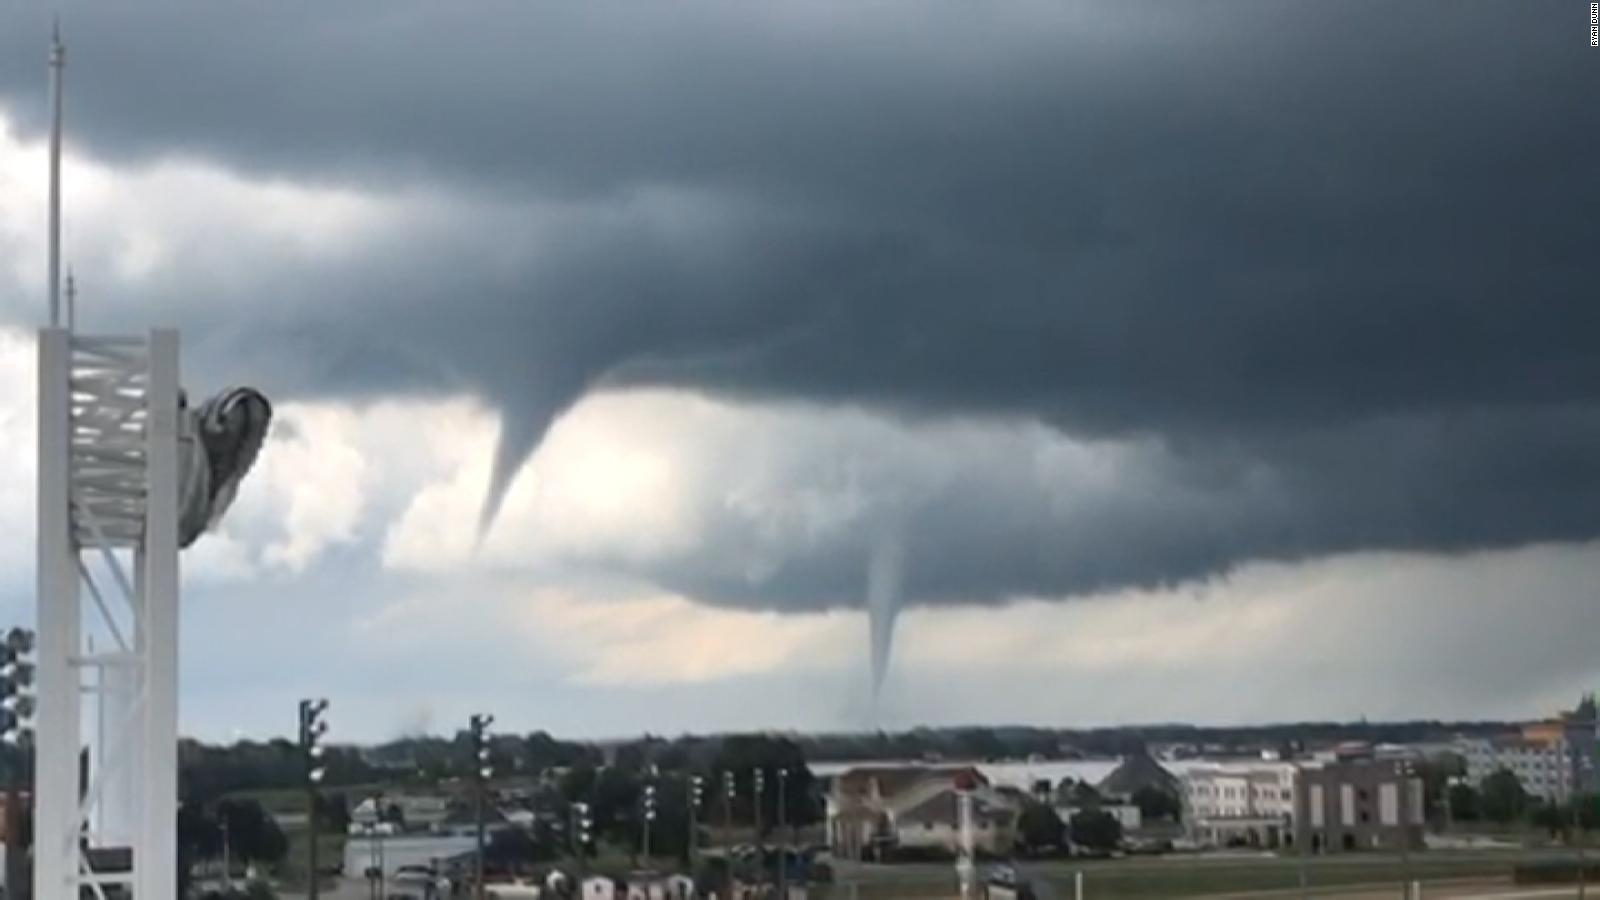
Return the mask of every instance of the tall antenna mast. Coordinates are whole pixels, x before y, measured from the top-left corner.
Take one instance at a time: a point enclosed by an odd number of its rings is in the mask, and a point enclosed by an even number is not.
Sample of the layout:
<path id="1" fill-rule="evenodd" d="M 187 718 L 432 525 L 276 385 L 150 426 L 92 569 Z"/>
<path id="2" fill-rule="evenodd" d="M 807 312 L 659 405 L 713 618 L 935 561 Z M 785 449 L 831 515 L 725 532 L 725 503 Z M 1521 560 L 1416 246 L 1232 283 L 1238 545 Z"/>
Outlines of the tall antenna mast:
<path id="1" fill-rule="evenodd" d="M 50 72 L 50 101 L 52 110 L 50 157 L 49 212 L 49 256 L 48 263 L 50 327 L 60 327 L 60 241 L 61 207 L 60 174 L 61 162 L 63 73 L 65 62 L 65 50 L 60 38 L 59 21 L 53 30 L 49 60 Z"/>

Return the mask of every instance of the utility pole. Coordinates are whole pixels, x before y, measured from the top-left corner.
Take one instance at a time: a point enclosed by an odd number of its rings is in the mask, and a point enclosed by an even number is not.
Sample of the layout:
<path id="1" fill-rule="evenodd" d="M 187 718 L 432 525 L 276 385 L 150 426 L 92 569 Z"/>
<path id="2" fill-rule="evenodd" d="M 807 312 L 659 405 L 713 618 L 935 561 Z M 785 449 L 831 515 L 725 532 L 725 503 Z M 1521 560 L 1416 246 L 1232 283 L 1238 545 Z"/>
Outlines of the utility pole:
<path id="1" fill-rule="evenodd" d="M 303 759 L 308 808 L 307 838 L 308 844 L 308 900 L 316 900 L 320 895 L 318 863 L 318 787 L 325 774 L 325 768 L 322 762 L 325 750 L 322 739 L 327 730 L 327 721 L 323 718 L 329 706 L 327 699 L 302 699 L 299 703 L 299 741 Z"/>
<path id="2" fill-rule="evenodd" d="M 688 822 L 689 826 L 688 845 L 688 862 L 690 869 L 690 874 L 692 878 L 697 861 L 699 816 L 703 800 L 704 779 L 696 773 L 688 779 Z"/>
<path id="3" fill-rule="evenodd" d="M 642 853 L 644 864 L 648 869 L 650 859 L 651 849 L 650 839 L 652 825 L 656 817 L 656 785 L 652 780 L 644 785 L 642 799 Z"/>
<path id="4" fill-rule="evenodd" d="M 1571 787 L 1569 793 L 1572 810 L 1572 842 L 1576 849 L 1577 867 L 1577 900 L 1586 900 L 1586 866 L 1584 849 L 1581 795 L 1580 791 L 1581 783 L 1582 757 L 1578 742 L 1570 740 L 1566 741 L 1572 752 L 1573 758 L 1569 780 Z"/>
<path id="5" fill-rule="evenodd" d="M 469 725 L 475 761 L 476 881 L 474 895 L 478 900 L 485 900 L 485 830 L 486 798 L 489 782 L 493 775 L 488 729 L 494 720 L 491 714 L 472 714 Z"/>
<path id="6" fill-rule="evenodd" d="M 593 821 L 591 817 L 589 804 L 581 801 L 572 804 L 571 809 L 572 822 L 569 827 L 569 832 L 573 837 L 574 843 L 573 850 L 578 862 L 580 879 L 586 874 L 587 867 L 586 860 L 588 847 L 592 840 Z"/>
<path id="7" fill-rule="evenodd" d="M 736 779 L 733 771 L 731 769 L 723 771 L 724 801 L 724 822 L 727 839 L 730 848 L 733 842 L 732 830 L 733 824 L 733 806 L 736 796 Z"/>
<path id="8" fill-rule="evenodd" d="M 225 889 L 231 893 L 233 884 L 231 872 L 230 838 L 227 816 L 223 815 L 219 824 L 222 838 L 223 864 L 223 870 Z"/>
<path id="9" fill-rule="evenodd" d="M 1399 787 L 1399 809 L 1401 824 L 1401 845 L 1403 879 L 1402 886 L 1402 900 L 1411 900 L 1412 882 L 1410 859 L 1410 840 L 1412 821 L 1412 783 L 1413 767 L 1408 759 L 1399 764 L 1398 771 L 1401 776 Z"/>
<path id="10" fill-rule="evenodd" d="M 758 767 L 753 770 L 752 781 L 754 838 L 756 846 L 764 852 L 765 843 L 764 839 L 763 820 L 764 771 Z"/>
<path id="11" fill-rule="evenodd" d="M 779 853 L 778 876 L 778 900 L 788 900 L 787 884 L 788 852 L 788 843 L 786 807 L 787 781 L 788 769 L 780 767 L 777 771 L 777 820 Z"/>
<path id="12" fill-rule="evenodd" d="M 1295 801 L 1294 824 L 1296 835 L 1297 878 L 1301 900 L 1305 900 L 1309 895 L 1308 873 L 1307 868 L 1311 838 L 1309 790 L 1304 777 L 1305 770 L 1297 764 L 1294 770 L 1294 789 Z"/>

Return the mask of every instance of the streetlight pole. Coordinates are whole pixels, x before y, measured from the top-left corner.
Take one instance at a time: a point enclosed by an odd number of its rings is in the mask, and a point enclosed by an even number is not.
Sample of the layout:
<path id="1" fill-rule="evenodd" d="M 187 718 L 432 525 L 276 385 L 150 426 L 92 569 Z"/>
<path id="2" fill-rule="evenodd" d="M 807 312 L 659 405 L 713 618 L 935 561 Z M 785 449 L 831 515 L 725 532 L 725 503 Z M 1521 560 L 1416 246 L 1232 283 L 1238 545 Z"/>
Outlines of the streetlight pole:
<path id="1" fill-rule="evenodd" d="M 691 775 L 688 781 L 688 822 L 689 826 L 688 845 L 688 862 L 692 878 L 697 861 L 699 840 L 698 835 L 699 815 L 702 802 L 704 781 L 701 775 Z"/>
<path id="2" fill-rule="evenodd" d="M 574 854 L 578 863 L 580 879 L 586 874 L 587 868 L 586 858 L 588 844 L 590 843 L 592 822 L 589 804 L 579 801 L 572 804 L 571 808 L 572 822 L 569 826 L 569 832 L 574 838 Z"/>
<path id="3" fill-rule="evenodd" d="M 220 828 L 222 839 L 224 883 L 227 891 L 232 892 L 233 881 L 231 873 L 230 838 L 227 816 L 223 815 L 220 822 Z"/>
<path id="4" fill-rule="evenodd" d="M 753 770 L 753 820 L 755 843 L 757 847 L 764 850 L 765 843 L 763 826 L 764 772 L 760 767 Z"/>
<path id="5" fill-rule="evenodd" d="M 6 835 L 11 845 L 5 857 L 5 890 L 8 897 L 25 897 L 29 876 L 20 842 L 15 837 L 20 834 L 25 816 L 21 798 L 23 789 L 30 781 L 35 705 L 34 683 L 36 667 L 34 659 L 36 635 L 29 629 L 11 628 L 0 643 L 0 739 L 17 751 L 12 757 L 13 766 L 8 766 L 11 786 L 6 805 Z"/>
<path id="6" fill-rule="evenodd" d="M 1409 760 L 1401 762 L 1398 768 L 1401 778 L 1399 789 L 1399 807 L 1401 823 L 1401 846 L 1403 879 L 1402 888 L 1402 900 L 1411 900 L 1411 884 L 1412 880 L 1409 849 L 1410 842 L 1412 811 L 1412 794 L 1411 787 L 1413 768 Z"/>
<path id="7" fill-rule="evenodd" d="M 326 699 L 311 700 L 305 699 L 299 702 L 299 735 L 304 765 L 308 808 L 307 832 L 308 886 L 308 900 L 317 900 L 320 895 L 318 875 L 318 845 L 317 788 L 326 773 L 321 759 L 325 753 L 321 740 L 327 729 L 327 722 L 323 717 L 329 705 Z"/>
<path id="8" fill-rule="evenodd" d="M 494 720 L 491 714 L 472 714 L 469 721 L 469 726 L 474 755 L 476 847 L 476 873 L 474 893 L 477 900 L 485 900 L 485 833 L 486 797 L 489 781 L 493 775 L 493 769 L 490 763 L 491 754 L 488 729 Z"/>
<path id="9" fill-rule="evenodd" d="M 1572 808 L 1572 842 L 1576 850 L 1577 866 L 1577 900 L 1586 900 L 1586 880 L 1584 846 L 1583 846 L 1580 792 L 1581 752 L 1575 741 L 1567 741 L 1574 758 L 1571 766 L 1569 795 Z"/>
<path id="10" fill-rule="evenodd" d="M 653 781 L 646 783 L 643 790 L 642 807 L 643 828 L 642 835 L 642 854 L 644 861 L 644 865 L 648 868 L 651 855 L 651 847 L 650 842 L 652 825 L 656 815 L 656 786 Z"/>
<path id="11" fill-rule="evenodd" d="M 788 900 L 787 883 L 788 851 L 788 841 L 786 807 L 787 783 L 788 770 L 780 767 L 777 771 L 777 819 L 779 854 L 778 881 L 778 900 Z"/>
<path id="12" fill-rule="evenodd" d="M 736 795 L 736 782 L 734 772 L 730 769 L 723 772 L 724 791 L 724 821 L 727 840 L 731 847 L 733 840 L 732 834 L 733 820 L 733 806 Z"/>

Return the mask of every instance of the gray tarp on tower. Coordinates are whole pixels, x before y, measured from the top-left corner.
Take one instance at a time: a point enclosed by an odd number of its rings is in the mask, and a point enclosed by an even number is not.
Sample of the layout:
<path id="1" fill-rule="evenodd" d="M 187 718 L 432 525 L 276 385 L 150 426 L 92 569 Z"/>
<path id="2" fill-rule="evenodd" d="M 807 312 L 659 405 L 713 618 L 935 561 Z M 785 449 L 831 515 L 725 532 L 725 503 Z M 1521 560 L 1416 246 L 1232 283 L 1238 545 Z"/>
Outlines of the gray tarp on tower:
<path id="1" fill-rule="evenodd" d="M 180 500 L 179 545 L 187 548 L 205 531 L 215 526 L 231 504 L 240 482 L 255 460 L 264 441 L 271 420 L 271 405 L 262 394 L 251 388 L 231 388 L 218 393 L 195 408 L 188 407 L 186 400 L 180 400 L 185 427 L 180 444 Z"/>

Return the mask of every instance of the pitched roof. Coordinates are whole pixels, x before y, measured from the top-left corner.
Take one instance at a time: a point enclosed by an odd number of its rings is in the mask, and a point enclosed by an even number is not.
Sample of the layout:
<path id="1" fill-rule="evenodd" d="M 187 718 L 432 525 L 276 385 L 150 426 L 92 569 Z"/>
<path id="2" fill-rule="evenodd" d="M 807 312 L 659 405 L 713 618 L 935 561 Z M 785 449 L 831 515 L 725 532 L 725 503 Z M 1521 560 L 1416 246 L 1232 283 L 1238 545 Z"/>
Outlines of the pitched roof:
<path id="1" fill-rule="evenodd" d="M 957 825 L 960 818 L 958 792 L 951 786 L 946 785 L 897 813 L 895 818 L 898 823 L 923 822 L 932 822 Z M 1017 811 L 1000 793 L 990 790 L 975 791 L 972 800 L 974 821 L 1000 822 L 1009 820 Z"/>
<path id="2" fill-rule="evenodd" d="M 1144 751 L 1124 758 L 1116 768 L 1100 781 L 1097 789 L 1103 794 L 1113 796 L 1130 796 L 1141 788 L 1149 786 L 1175 794 L 1179 789 L 1178 779 Z"/>
<path id="3" fill-rule="evenodd" d="M 838 798 L 868 796 L 874 791 L 887 800 L 910 789 L 924 781 L 935 780 L 953 784 L 960 779 L 973 786 L 985 786 L 990 782 L 973 766 L 934 767 L 926 766 L 865 766 L 848 770 L 835 777 L 832 791 Z"/>

